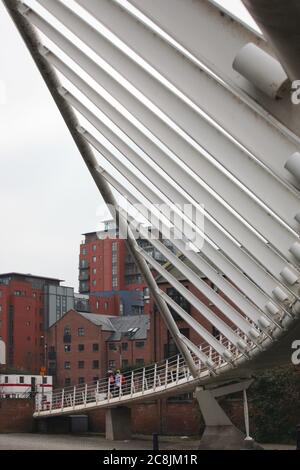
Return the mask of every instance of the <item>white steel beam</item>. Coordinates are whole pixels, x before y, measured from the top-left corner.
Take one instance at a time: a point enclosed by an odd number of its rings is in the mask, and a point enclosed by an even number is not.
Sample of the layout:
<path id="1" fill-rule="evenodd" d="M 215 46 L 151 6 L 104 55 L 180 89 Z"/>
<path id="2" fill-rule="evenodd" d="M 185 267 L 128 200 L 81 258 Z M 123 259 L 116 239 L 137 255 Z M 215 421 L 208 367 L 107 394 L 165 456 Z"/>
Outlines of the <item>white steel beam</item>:
<path id="1" fill-rule="evenodd" d="M 178 280 L 156 261 L 141 248 L 138 249 L 140 253 L 149 264 L 151 266 L 184 297 L 195 309 L 224 335 L 237 349 L 244 354 L 247 348 L 247 344 L 227 324 L 185 287 Z"/>
<path id="2" fill-rule="evenodd" d="M 251 158 L 246 151 L 226 152 L 226 146 L 227 142 L 218 130 L 212 128 L 208 133 L 206 127 L 200 136 L 201 142 L 208 152 L 212 153 L 218 162 L 232 174 L 288 224 L 292 227 L 300 228 L 293 216 L 299 211 L 300 199 L 299 193 L 292 188 L 284 184 L 267 169 L 258 163 L 257 159 L 266 162 L 270 159 L 273 166 L 274 162 L 281 166 L 281 170 L 289 179 L 290 175 L 284 168 L 287 157 L 300 149 L 299 145 L 284 134 L 267 119 L 269 115 L 263 116 L 240 100 L 225 86 L 206 73 L 205 69 L 199 67 L 158 35 L 153 33 L 145 24 L 119 5 L 118 1 L 106 0 L 75 0 L 130 47 L 182 92 L 203 111 L 203 119 L 208 121 L 209 126 L 221 126 L 243 146 L 258 158 Z M 219 140 L 222 151 L 216 150 L 217 140 Z M 278 195 L 274 199 L 274 192 Z"/>
<path id="3" fill-rule="evenodd" d="M 278 125 L 283 124 L 283 132 L 288 134 L 288 128 L 292 131 L 295 139 L 299 139 L 300 119 L 300 108 L 292 104 L 289 93 L 281 100 L 273 100 L 261 92 L 245 79 L 233 70 L 232 65 L 236 55 L 246 44 L 253 43 L 269 54 L 274 55 L 272 48 L 259 34 L 247 29 L 238 22 L 207 0 L 184 0 L 150 0 L 130 0 L 133 4 L 196 58 L 205 65 L 232 89 L 237 93 L 237 99 L 241 99 L 257 110 L 260 104 L 263 108 L 262 113 L 270 115 L 271 120 L 273 116 L 277 119 Z"/>
<path id="4" fill-rule="evenodd" d="M 141 235 L 150 239 L 150 243 L 165 256 L 168 261 L 196 287 L 213 304 L 229 319 L 235 323 L 239 328 L 242 331 L 253 340 L 253 338 L 257 339 L 257 334 L 253 334 L 253 329 L 250 323 L 239 313 L 223 298 L 216 293 L 205 281 L 164 245 L 164 244 L 157 240 L 151 240 L 151 237 L 147 230 L 141 226 L 139 230 Z M 271 326 L 269 322 L 266 318 L 260 318 L 257 325 L 263 330 Z M 254 333 L 258 333 L 256 329 Z"/>
<path id="5" fill-rule="evenodd" d="M 176 311 L 177 314 L 200 336 L 202 337 L 204 341 L 214 349 L 219 355 L 223 357 L 227 360 L 232 357 L 231 353 L 205 328 L 200 324 L 190 315 L 163 291 L 159 290 L 161 296 L 169 306 L 171 308 Z"/>
<path id="6" fill-rule="evenodd" d="M 243 295 L 241 291 L 235 288 L 233 284 L 226 279 L 223 274 L 212 267 L 211 263 L 207 261 L 198 253 L 186 248 L 185 243 L 179 239 L 173 239 L 171 243 L 193 264 L 196 269 L 201 271 L 215 285 L 247 316 L 258 325 L 264 323 L 265 318 L 259 310 Z M 122 185 L 116 176 L 111 176 L 107 171 L 100 167 L 99 170 L 113 187 L 117 190 L 120 195 L 124 195 L 130 203 L 134 206 L 141 203 L 143 195 L 140 192 L 140 199 L 133 195 L 128 186 Z M 157 224 L 153 220 L 148 223 L 158 230 L 169 230 L 161 219 L 160 219 Z M 87 139 L 91 145 L 95 146 L 95 142 L 88 132 L 83 130 L 80 131 L 85 134 Z M 281 328 L 279 324 L 274 319 L 270 317 L 270 312 L 265 309 L 265 313 L 270 321 L 278 327 Z M 255 298 L 258 303 L 257 299 L 262 296 L 261 291 L 257 290 Z M 264 309 L 268 300 L 263 298 L 261 304 Z M 148 202 L 145 208 L 151 210 L 152 200 Z M 283 313 L 280 308 L 273 306 L 278 310 L 278 315 Z M 203 253 L 206 254 L 206 241 L 204 245 Z M 106 160 L 102 153 L 100 154 L 102 158 Z M 145 213 L 141 214 L 147 218 Z M 176 229 L 176 222 L 174 226 Z"/>
<path id="7" fill-rule="evenodd" d="M 183 157 L 188 158 L 188 140 L 190 134 L 197 142 L 200 130 L 197 113 L 183 104 L 181 100 L 164 87 L 137 64 L 73 12 L 58 1 L 48 2 L 44 5 L 44 0 L 41 0 L 42 4 L 67 27 L 92 49 L 132 83 L 136 84 L 141 92 L 159 107 L 162 103 L 167 107 L 169 116 L 176 116 L 178 126 L 189 133 L 179 137 L 184 145 Z M 292 263 L 297 265 L 298 261 L 294 257 L 289 250 L 299 239 L 273 217 L 271 213 L 260 205 L 242 189 L 207 159 L 203 159 L 199 162 L 201 152 L 197 152 L 198 162 L 192 159 L 193 169 L 200 177 L 204 175 L 206 183 L 253 227 L 277 250 Z M 252 248 L 246 246 L 246 242 L 255 235 L 246 226 L 244 227 L 249 233 L 244 239 L 239 231 L 239 235 L 244 241 L 245 247 L 254 255 L 258 253 L 257 241 Z M 37 26 L 38 16 L 28 10 L 25 15 Z M 275 260 L 276 255 L 265 245 L 266 255 Z M 209 125 L 201 138 L 213 128 Z M 226 147 L 220 147 L 218 151 L 226 151 Z M 233 152 L 235 147 L 231 146 L 228 152 Z M 263 261 L 262 253 L 257 257 Z M 175 131 L 170 129 L 174 137 Z M 234 222 L 230 222 L 231 230 Z M 168 142 L 166 138 L 161 140 Z"/>
<path id="8" fill-rule="evenodd" d="M 230 238 L 226 237 L 224 233 L 216 228 L 209 219 L 206 219 L 205 226 L 205 233 L 218 245 L 222 248 L 224 252 L 234 260 L 235 259 L 239 267 L 243 266 L 243 269 L 247 272 L 250 266 L 252 266 L 252 277 L 255 282 L 262 286 L 265 291 L 267 289 L 269 295 L 273 296 L 273 291 L 276 286 L 276 281 L 270 278 L 268 274 L 258 266 L 255 267 L 254 261 L 236 245 L 232 241 Z M 80 112 L 101 132 L 105 132 L 105 128 L 97 118 L 81 103 L 73 96 L 69 92 L 64 97 Z M 154 172 L 154 181 L 160 181 L 159 187 L 159 191 L 165 192 L 164 188 L 169 184 L 158 174 Z M 154 170 L 149 166 L 141 172 L 144 174 L 149 176 Z M 183 196 L 177 192 L 177 198 L 176 202 L 184 201 L 184 203 L 189 203 L 189 200 L 183 199 Z M 171 189 L 171 192 L 168 197 L 172 200 L 174 200 L 174 189 Z M 138 167 L 140 168 L 143 162 L 141 158 L 138 158 Z M 146 188 L 141 187 L 139 191 L 145 192 Z M 131 149 L 131 153 L 127 153 L 127 157 L 133 153 Z M 182 179 L 182 173 L 177 177 Z M 136 158 L 135 156 L 135 165 L 137 165 Z M 108 138 L 111 139 L 111 132 Z M 294 288 L 297 294 L 296 285 Z M 101 105 L 99 109 L 104 109 Z M 281 282 L 279 275 L 278 281 Z M 106 136 L 107 134 L 107 126 L 106 128 Z M 124 169 L 123 173 L 128 169 Z M 245 264 L 242 263 L 243 259 Z M 119 142 L 117 147 L 119 147 Z"/>
<path id="9" fill-rule="evenodd" d="M 10 15 L 30 52 L 63 118 L 84 161 L 104 201 L 115 208 L 118 214 L 118 205 L 109 185 L 105 179 L 98 171 L 98 163 L 90 147 L 77 129 L 79 123 L 73 110 L 62 98 L 58 90 L 61 85 L 53 68 L 39 52 L 39 41 L 35 31 L 19 12 L 20 3 L 16 0 L 3 0 L 6 7 Z M 151 271 L 149 267 L 137 249 L 137 243 L 126 221 L 119 216 L 118 225 L 121 231 L 125 232 L 125 227 L 127 232 L 127 245 L 139 269 L 142 274 L 152 296 L 157 304 L 158 309 L 166 324 L 173 338 L 176 345 L 183 356 L 194 379 L 199 375 L 194 363 L 193 359 L 187 347 L 179 341 L 178 336 L 179 332 L 178 327 L 171 314 L 167 305 L 157 293 L 157 287 Z"/>
<path id="10" fill-rule="evenodd" d="M 156 161 L 159 166 L 170 174 L 174 173 L 174 165 L 166 155 L 162 151 L 161 146 L 154 145 L 149 138 L 149 134 L 142 136 L 143 141 L 141 143 L 141 135 L 132 124 L 127 122 L 128 116 L 121 116 L 119 111 L 106 102 L 103 98 L 90 87 L 58 58 L 53 53 L 48 53 L 48 59 L 52 63 L 90 99 L 103 111 L 111 118 L 114 119 L 118 126 L 122 128 L 132 136 L 134 136 L 136 142 L 144 149 L 152 156 L 150 157 Z M 200 202 L 206 202 L 210 195 L 204 191 L 202 187 L 197 184 L 193 178 L 184 172 L 181 167 L 180 174 L 175 180 L 182 182 L 184 189 L 188 191 L 191 196 Z M 279 278 L 280 282 L 284 282 L 278 274 L 284 268 L 284 264 L 276 265 L 277 269 L 271 268 L 267 264 L 267 269 Z M 256 248 L 256 256 L 261 263 L 262 258 L 259 246 L 261 246 L 265 252 L 267 247 L 262 241 Z M 238 259 L 241 258 L 240 250 L 235 247 Z M 224 212 L 224 208 L 221 204 L 219 212 L 222 216 Z M 230 251 L 223 247 L 224 251 L 229 255 Z M 237 230 L 243 228 L 243 224 L 240 224 Z M 232 215 L 231 223 L 236 220 Z M 254 279 L 257 283 L 257 276 L 255 273 Z M 218 244 L 218 240 L 213 240 Z M 214 204 L 218 204 L 217 200 Z M 94 77 L 97 77 L 96 72 Z M 112 112 L 114 117 L 112 118 Z"/>

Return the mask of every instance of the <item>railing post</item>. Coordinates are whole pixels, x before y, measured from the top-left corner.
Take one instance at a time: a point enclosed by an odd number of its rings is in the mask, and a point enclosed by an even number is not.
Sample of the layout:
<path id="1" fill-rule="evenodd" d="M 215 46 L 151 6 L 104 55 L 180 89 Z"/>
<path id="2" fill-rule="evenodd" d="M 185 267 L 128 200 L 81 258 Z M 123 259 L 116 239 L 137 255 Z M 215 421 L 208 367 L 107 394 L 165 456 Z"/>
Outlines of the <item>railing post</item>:
<path id="1" fill-rule="evenodd" d="M 61 411 L 63 411 L 64 405 L 64 388 L 62 391 L 62 400 L 61 407 Z"/>
<path id="2" fill-rule="evenodd" d="M 168 375 L 168 359 L 166 360 L 165 369 L 165 388 L 167 387 Z"/>
<path id="3" fill-rule="evenodd" d="M 179 365 L 180 357 L 178 354 L 177 358 L 176 373 L 176 383 L 178 383 L 179 377 Z"/>
<path id="4" fill-rule="evenodd" d="M 131 397 L 133 396 L 134 390 L 134 371 L 132 371 L 131 376 Z"/>
<path id="5" fill-rule="evenodd" d="M 39 416 L 40 414 L 40 395 L 39 395 L 35 397 L 36 403 L 35 401 L 35 406 L 36 410 L 38 413 Z"/>
<path id="6" fill-rule="evenodd" d="M 108 389 L 107 398 L 108 403 L 110 400 L 110 380 L 108 377 L 108 382 L 107 391 Z"/>
<path id="7" fill-rule="evenodd" d="M 144 394 L 145 386 L 145 368 L 143 368 L 142 379 L 142 394 Z"/>
<path id="8" fill-rule="evenodd" d="M 155 392 L 156 388 L 156 384 L 157 370 L 157 363 L 155 363 L 154 370 L 154 384 L 153 389 Z"/>
<path id="9" fill-rule="evenodd" d="M 84 401 L 84 405 L 86 408 L 87 400 L 87 384 L 85 384 L 85 388 Z"/>
<path id="10" fill-rule="evenodd" d="M 96 386 L 96 390 L 95 394 L 96 392 L 96 396 L 95 399 L 97 405 L 98 403 L 99 388 L 99 381 L 97 380 Z"/>
<path id="11" fill-rule="evenodd" d="M 75 409 L 76 395 L 76 386 L 74 386 L 73 391 L 73 409 Z"/>

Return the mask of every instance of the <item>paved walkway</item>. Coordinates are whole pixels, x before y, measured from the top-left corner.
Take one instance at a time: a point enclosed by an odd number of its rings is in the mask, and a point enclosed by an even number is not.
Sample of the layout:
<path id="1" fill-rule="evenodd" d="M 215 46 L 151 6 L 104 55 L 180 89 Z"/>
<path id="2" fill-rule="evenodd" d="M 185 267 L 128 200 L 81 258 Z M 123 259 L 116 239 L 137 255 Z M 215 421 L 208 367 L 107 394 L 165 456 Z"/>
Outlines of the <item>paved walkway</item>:
<path id="1" fill-rule="evenodd" d="M 114 449 L 121 450 L 152 450 L 152 444 L 151 440 L 110 441 L 99 435 L 85 436 L 64 435 L 58 434 L 54 435 L 48 434 L 0 434 L 0 450 L 110 450 Z M 195 440 L 177 438 L 175 441 L 167 442 L 160 442 L 160 450 L 196 450 L 199 442 Z"/>
<path id="2" fill-rule="evenodd" d="M 0 434 L 0 450 L 114 450 L 152 450 L 152 443 L 151 439 L 136 439 L 128 441 L 108 441 L 103 436 L 97 435 L 86 435 L 82 436 L 55 434 L 57 435 L 45 434 L 27 434 Z M 199 441 L 187 438 L 160 437 L 160 450 L 197 450 Z M 295 446 L 271 444 L 263 444 L 262 446 L 267 450 L 295 450 Z"/>

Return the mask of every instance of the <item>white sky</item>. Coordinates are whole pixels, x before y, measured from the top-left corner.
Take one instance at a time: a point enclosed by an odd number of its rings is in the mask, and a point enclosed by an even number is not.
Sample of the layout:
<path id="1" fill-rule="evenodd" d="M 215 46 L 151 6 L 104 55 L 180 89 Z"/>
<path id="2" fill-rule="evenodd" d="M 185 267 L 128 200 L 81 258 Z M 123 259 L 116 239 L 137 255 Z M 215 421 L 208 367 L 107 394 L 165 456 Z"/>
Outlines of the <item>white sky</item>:
<path id="1" fill-rule="evenodd" d="M 0 273 L 12 271 L 44 275 L 63 279 L 77 290 L 78 286 L 78 266 L 79 246 L 83 233 L 97 229 L 99 224 L 99 215 L 103 210 L 103 204 L 97 190 L 41 77 L 20 37 L 1 2 L 0 3 L 0 139 Z M 240 0 L 219 0 L 217 1 L 247 21 L 248 16 Z"/>

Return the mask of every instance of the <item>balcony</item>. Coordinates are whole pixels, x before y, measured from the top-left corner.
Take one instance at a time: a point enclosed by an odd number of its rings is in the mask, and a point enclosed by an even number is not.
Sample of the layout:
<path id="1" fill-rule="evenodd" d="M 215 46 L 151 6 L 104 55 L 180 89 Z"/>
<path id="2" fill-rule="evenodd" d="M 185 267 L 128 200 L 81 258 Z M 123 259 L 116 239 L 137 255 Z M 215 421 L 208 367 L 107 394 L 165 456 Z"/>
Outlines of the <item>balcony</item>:
<path id="1" fill-rule="evenodd" d="M 79 284 L 79 293 L 84 294 L 89 293 L 90 291 L 90 287 L 88 282 L 82 282 L 82 280 Z"/>
<path id="2" fill-rule="evenodd" d="M 88 269 L 89 267 L 89 262 L 86 260 L 80 260 L 79 263 L 79 269 Z"/>
<path id="3" fill-rule="evenodd" d="M 79 281 L 86 281 L 90 279 L 90 276 L 88 272 L 84 271 L 82 272 L 80 272 L 79 275 Z"/>
<path id="4" fill-rule="evenodd" d="M 72 340 L 71 334 L 64 334 L 63 338 L 63 342 L 66 343 L 71 343 L 71 338 Z"/>

